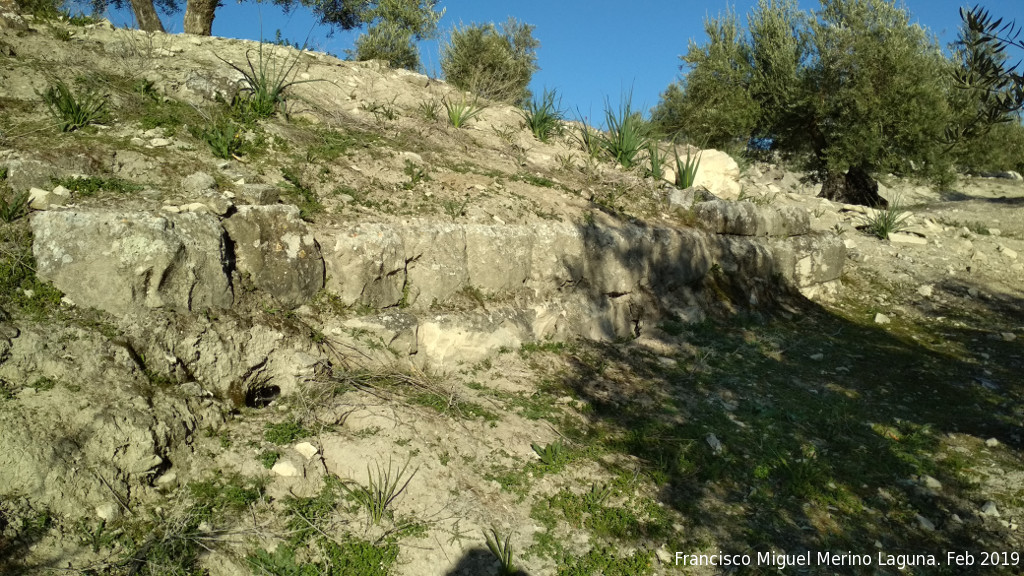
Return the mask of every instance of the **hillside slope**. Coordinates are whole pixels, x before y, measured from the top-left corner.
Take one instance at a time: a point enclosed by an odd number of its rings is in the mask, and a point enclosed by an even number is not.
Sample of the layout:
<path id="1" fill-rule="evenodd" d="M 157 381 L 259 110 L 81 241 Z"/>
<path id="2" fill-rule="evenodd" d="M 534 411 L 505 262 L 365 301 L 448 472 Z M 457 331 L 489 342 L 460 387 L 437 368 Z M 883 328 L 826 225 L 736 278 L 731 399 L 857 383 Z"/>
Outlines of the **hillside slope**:
<path id="1" fill-rule="evenodd" d="M 720 568 L 682 566 L 690 554 L 748 554 L 746 573 L 774 573 L 781 553 L 814 555 L 806 573 L 863 573 L 862 567 L 822 565 L 818 551 L 866 555 L 878 573 L 894 573 L 904 554 L 933 555 L 938 566 L 912 569 L 921 574 L 976 573 L 952 562 L 945 552 L 1021 550 L 1021 311 L 1022 183 L 964 178 L 956 191 L 935 191 L 890 175 L 885 195 L 912 205 L 905 232 L 882 241 L 861 231 L 871 211 L 821 200 L 800 175 L 705 149 L 695 188 L 681 190 L 638 169 L 623 170 L 585 147 L 589 128 L 572 122 L 546 144 L 536 140 L 515 108 L 476 101 L 435 79 L 320 54 L 238 40 L 162 35 L 29 18 L 26 29 L 0 28 L 0 168 L 3 172 L 0 283 L 0 568 L 13 573 L 236 574 L 500 574 L 484 536 L 510 545 L 513 562 L 528 574 L 716 574 Z M 245 77 L 261 70 L 288 85 L 282 106 L 264 118 L 254 110 Z M 53 109 L 72 100 L 94 107 L 94 121 L 64 132 Z M 485 106 L 466 126 L 452 127 L 447 110 L 463 104 Z M 1020 560 L 1007 555 L 994 573 L 1017 573 Z"/>

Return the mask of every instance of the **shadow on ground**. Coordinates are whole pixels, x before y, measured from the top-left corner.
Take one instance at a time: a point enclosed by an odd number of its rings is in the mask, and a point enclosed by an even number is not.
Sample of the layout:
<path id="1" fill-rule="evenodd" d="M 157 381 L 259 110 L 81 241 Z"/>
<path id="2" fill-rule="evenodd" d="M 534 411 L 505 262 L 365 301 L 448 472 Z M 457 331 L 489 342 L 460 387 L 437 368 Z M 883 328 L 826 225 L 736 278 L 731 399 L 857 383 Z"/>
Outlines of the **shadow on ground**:
<path id="1" fill-rule="evenodd" d="M 666 352 L 635 345 L 583 343 L 571 353 L 559 384 L 591 407 L 589 429 L 579 434 L 581 443 L 598 440 L 610 449 L 636 457 L 637 470 L 660 486 L 659 502 L 680 513 L 689 524 L 685 541 L 658 542 L 659 535 L 638 530 L 636 545 L 665 546 L 672 552 L 736 554 L 826 552 L 867 555 L 870 566 L 812 566 L 800 574 L 896 574 L 900 555 L 922 555 L 915 562 L 934 560 L 938 565 L 911 568 L 913 574 L 978 574 L 978 567 L 947 566 L 947 551 L 1020 550 L 1021 537 L 981 511 L 994 490 L 1019 503 L 1024 486 L 990 487 L 979 468 L 1019 467 L 1022 454 L 1022 343 L 993 338 L 992 334 L 1024 326 L 1024 299 L 1006 298 L 976 303 L 974 322 L 946 323 L 939 328 L 896 323 L 884 329 L 871 324 L 869 310 L 853 311 L 848 319 L 798 297 L 773 313 L 736 315 L 692 326 L 666 319 L 658 333 L 688 351 L 665 358 Z M 775 566 L 740 568 L 739 574 L 778 574 Z M 1013 574 L 1019 567 L 989 568 L 986 573 Z M 986 447 L 986 439 L 997 439 L 998 448 Z M 622 257 L 624 266 L 636 260 Z"/>
<path id="2" fill-rule="evenodd" d="M 497 576 L 501 573 L 501 569 L 494 555 L 487 550 L 482 548 L 475 548 L 466 552 L 454 568 L 445 573 L 445 576 Z M 517 576 L 530 576 L 530 573 L 520 570 L 514 573 Z"/>

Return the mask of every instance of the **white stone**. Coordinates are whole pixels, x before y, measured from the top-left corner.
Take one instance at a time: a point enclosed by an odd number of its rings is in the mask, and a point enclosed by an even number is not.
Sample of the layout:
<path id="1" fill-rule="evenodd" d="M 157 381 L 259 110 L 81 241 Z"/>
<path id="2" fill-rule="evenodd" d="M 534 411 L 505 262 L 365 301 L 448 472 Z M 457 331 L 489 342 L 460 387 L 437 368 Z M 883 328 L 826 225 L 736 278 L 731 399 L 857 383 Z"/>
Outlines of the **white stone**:
<path id="1" fill-rule="evenodd" d="M 301 454 L 304 458 L 308 460 L 312 458 L 318 454 L 319 450 L 315 446 L 308 442 L 302 442 L 295 445 L 295 450 Z"/>
<path id="2" fill-rule="evenodd" d="M 149 145 L 153 147 L 166 147 L 171 145 L 171 140 L 164 138 L 154 138 L 149 141 Z"/>
<path id="3" fill-rule="evenodd" d="M 1001 253 L 1005 256 L 1009 258 L 1014 260 L 1018 258 L 1018 253 L 1015 251 L 1000 244 L 997 249 Z"/>
<path id="4" fill-rule="evenodd" d="M 986 446 L 992 448 L 996 447 L 1001 443 L 995 438 L 990 438 L 985 441 Z"/>
<path id="5" fill-rule="evenodd" d="M 280 460 L 272 467 L 271 471 L 276 474 L 283 477 L 302 477 L 302 471 L 293 463 L 286 460 Z"/>
<path id="6" fill-rule="evenodd" d="M 915 234 L 909 234 L 897 232 L 889 233 L 889 240 L 894 243 L 917 245 L 926 245 L 928 240 Z"/>
<path id="7" fill-rule="evenodd" d="M 1010 332 L 1006 332 L 1001 334 L 1002 339 L 1007 342 L 1011 342 L 1015 341 L 1017 337 L 1014 333 Z"/>
<path id="8" fill-rule="evenodd" d="M 824 359 L 824 354 L 820 353 L 815 353 L 810 356 L 810 359 L 817 361 L 820 361 Z"/>
<path id="9" fill-rule="evenodd" d="M 115 520 L 119 515 L 119 510 L 116 504 L 108 502 L 100 505 L 95 508 L 96 516 L 102 520 L 109 522 Z"/>
<path id="10" fill-rule="evenodd" d="M 922 484 L 926 487 L 933 490 L 941 490 L 942 486 L 941 482 L 930 476 L 926 475 L 921 478 Z"/>
<path id="11" fill-rule="evenodd" d="M 982 516 L 986 516 L 998 518 L 1000 514 L 995 503 L 991 501 L 987 501 L 982 507 L 980 512 Z"/>
<path id="12" fill-rule="evenodd" d="M 936 528 L 933 522 L 923 516 L 919 514 L 915 516 L 920 527 L 926 531 L 935 531 Z"/>
<path id="13" fill-rule="evenodd" d="M 919 287 L 917 291 L 920 296 L 924 297 L 929 298 L 933 296 L 934 286 L 930 284 L 926 284 Z"/>
<path id="14" fill-rule="evenodd" d="M 723 445 L 716 435 L 711 433 L 706 436 L 706 441 L 711 448 L 714 454 L 718 455 L 722 453 L 724 449 Z"/>
<path id="15" fill-rule="evenodd" d="M 891 322 L 890 318 L 884 314 L 880 313 L 877 313 L 874 319 L 874 322 L 881 325 L 888 324 Z"/>
<path id="16" fill-rule="evenodd" d="M 46 210 L 56 205 L 54 203 L 53 192 L 33 187 L 29 189 L 28 205 L 31 209 L 38 210 Z"/>

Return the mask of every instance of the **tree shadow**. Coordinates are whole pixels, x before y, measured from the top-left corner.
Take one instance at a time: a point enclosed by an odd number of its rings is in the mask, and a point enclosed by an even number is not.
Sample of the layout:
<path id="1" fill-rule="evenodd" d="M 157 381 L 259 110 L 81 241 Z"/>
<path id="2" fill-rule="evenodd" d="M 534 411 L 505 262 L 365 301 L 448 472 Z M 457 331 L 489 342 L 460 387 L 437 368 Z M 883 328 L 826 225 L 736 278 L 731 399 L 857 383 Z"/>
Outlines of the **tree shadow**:
<path id="1" fill-rule="evenodd" d="M 474 548 L 467 551 L 453 568 L 444 574 L 447 576 L 497 576 L 501 574 L 501 567 L 493 554 L 489 551 L 483 548 Z M 516 576 L 530 576 L 529 573 L 520 569 L 516 572 Z"/>
<path id="2" fill-rule="evenodd" d="M 991 493 L 974 469 L 988 439 L 995 438 L 1003 446 L 986 455 L 987 461 L 1020 460 L 1024 447 L 1018 407 L 1024 403 L 1020 343 L 986 341 L 990 361 L 982 367 L 967 349 L 981 335 L 971 327 L 943 329 L 940 335 L 908 324 L 886 328 L 870 325 L 871 310 L 858 311 L 866 320 L 855 322 L 799 297 L 778 278 L 753 277 L 748 270 L 740 275 L 711 274 L 687 288 L 700 298 L 721 303 L 714 320 L 688 326 L 663 313 L 658 330 L 647 327 L 645 343 L 621 344 L 586 342 L 568 356 L 568 368 L 561 373 L 560 387 L 589 407 L 587 429 L 577 435 L 582 443 L 597 438 L 636 459 L 636 472 L 659 486 L 659 502 L 682 515 L 689 533 L 670 545 L 682 552 L 718 551 L 756 555 L 776 551 L 867 555 L 874 573 L 896 573 L 898 569 L 881 563 L 900 554 L 932 555 L 940 565 L 914 573 L 931 574 L 977 573 L 947 564 L 946 550 L 1019 550 L 1020 538 L 980 510 Z M 649 266 L 664 254 L 638 254 L 636 245 L 620 253 L 607 244 L 601 260 L 625 267 Z M 994 318 L 1015 307 L 1017 313 L 1002 318 L 1023 325 L 1024 300 L 1017 297 L 985 312 Z M 750 289 L 770 292 L 777 304 L 759 312 L 745 312 Z M 863 568 L 830 565 L 809 568 L 808 573 L 865 573 Z M 774 573 L 775 566 L 740 568 L 739 573 Z M 772 270 L 772 262 L 761 262 L 753 269 Z M 644 542 L 655 549 L 667 542 Z"/>

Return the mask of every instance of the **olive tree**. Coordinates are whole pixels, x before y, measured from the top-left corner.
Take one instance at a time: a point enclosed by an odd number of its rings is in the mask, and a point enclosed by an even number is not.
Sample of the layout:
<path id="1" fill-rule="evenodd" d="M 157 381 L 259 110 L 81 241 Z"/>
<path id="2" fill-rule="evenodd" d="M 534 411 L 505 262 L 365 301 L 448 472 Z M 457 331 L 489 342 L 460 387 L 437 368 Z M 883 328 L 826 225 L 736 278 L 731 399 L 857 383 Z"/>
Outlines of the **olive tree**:
<path id="1" fill-rule="evenodd" d="M 683 68 L 690 72 L 677 83 L 670 85 L 651 114 L 652 122 L 657 130 L 676 139 L 700 141 L 712 146 L 721 147 L 738 140 L 745 142 L 751 137 L 760 116 L 760 107 L 751 94 L 751 78 L 753 71 L 748 58 L 749 46 L 738 17 L 734 12 L 728 11 L 720 16 L 705 19 L 704 27 L 709 41 L 701 46 L 691 40 L 686 54 L 682 56 Z"/>
<path id="2" fill-rule="evenodd" d="M 761 0 L 748 19 L 748 30 L 741 30 L 731 15 L 710 21 L 707 44 L 692 45 L 683 60 L 693 68 L 681 82 L 681 95 L 673 104 L 680 110 L 693 110 L 689 136 L 719 142 L 726 136 L 739 139 L 762 138 L 777 150 L 799 157 L 823 182 L 822 194 L 832 199 L 865 204 L 885 204 L 869 174 L 878 171 L 909 171 L 921 165 L 940 175 L 948 164 L 943 152 L 943 134 L 949 122 L 949 64 L 934 39 L 891 0 L 821 0 L 819 10 L 801 13 L 793 0 Z M 672 103 L 663 99 L 659 107 Z M 716 124 L 702 118 L 716 118 Z"/>
<path id="3" fill-rule="evenodd" d="M 420 66 L 419 54 L 414 42 L 437 37 L 437 23 L 445 12 L 435 10 L 437 0 L 380 0 L 377 5 L 367 10 L 362 17 L 368 25 L 368 29 L 356 39 L 354 50 L 349 53 L 357 60 L 365 60 L 378 59 L 387 61 L 391 67 L 417 70 Z"/>

